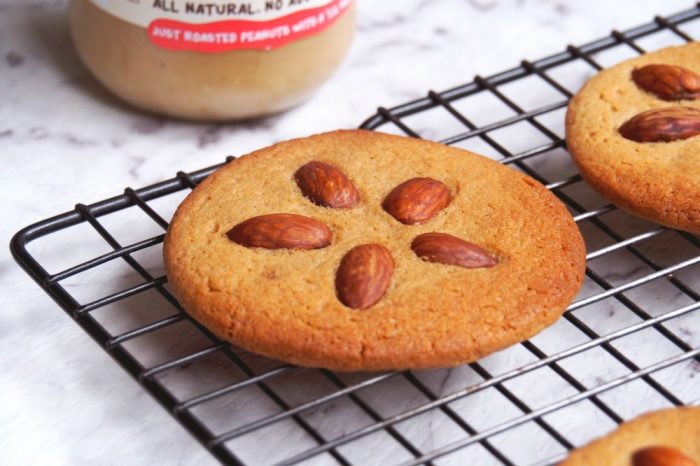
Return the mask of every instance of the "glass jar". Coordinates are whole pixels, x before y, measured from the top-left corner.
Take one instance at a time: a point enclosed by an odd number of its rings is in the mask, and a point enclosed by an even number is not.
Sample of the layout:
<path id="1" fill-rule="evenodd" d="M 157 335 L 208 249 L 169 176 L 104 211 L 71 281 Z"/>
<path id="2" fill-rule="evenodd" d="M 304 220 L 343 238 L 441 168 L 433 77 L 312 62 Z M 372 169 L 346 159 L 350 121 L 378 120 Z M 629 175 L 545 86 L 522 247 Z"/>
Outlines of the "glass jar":
<path id="1" fill-rule="evenodd" d="M 69 10 L 72 37 L 79 54 L 85 64 L 102 84 L 119 97 L 140 108 L 158 113 L 187 119 L 213 121 L 251 118 L 283 111 L 302 102 L 333 73 L 348 50 L 356 26 L 353 0 L 252 0 L 245 2 L 210 0 L 204 2 L 177 0 L 71 0 Z"/>

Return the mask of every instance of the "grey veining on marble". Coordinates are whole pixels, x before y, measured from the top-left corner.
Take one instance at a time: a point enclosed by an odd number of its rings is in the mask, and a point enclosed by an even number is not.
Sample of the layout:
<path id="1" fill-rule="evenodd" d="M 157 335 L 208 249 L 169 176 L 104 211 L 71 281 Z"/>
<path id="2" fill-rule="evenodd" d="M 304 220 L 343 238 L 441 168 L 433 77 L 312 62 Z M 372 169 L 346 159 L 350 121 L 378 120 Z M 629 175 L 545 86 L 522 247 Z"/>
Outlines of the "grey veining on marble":
<path id="1" fill-rule="evenodd" d="M 283 139 L 334 129 L 356 127 L 380 105 L 388 107 L 425 95 L 429 89 L 443 90 L 517 65 L 523 58 L 536 59 L 605 35 L 613 28 L 622 30 L 692 6 L 689 1 L 457 0 L 359 0 L 358 34 L 349 56 L 337 74 L 308 102 L 283 115 L 237 124 L 191 124 L 142 113 L 116 100 L 98 85 L 80 63 L 69 41 L 64 0 L 0 0 L 0 160 L 3 164 L 1 237 L 7 245 L 12 234 L 23 226 L 70 209 L 78 202 L 91 203 L 119 193 L 127 186 L 138 187 L 172 177 L 177 170 L 195 170 Z M 216 464 L 211 456 L 96 345 L 16 266 L 6 247 L 0 258 L 0 453 L 0 463 L 11 465 Z M 110 250 L 89 227 L 78 227 L 31 246 L 53 272 Z M 251 387 L 196 409 L 199 415 L 225 430 L 280 411 Z M 230 443 L 245 461 L 262 465 L 315 445 L 290 420 L 277 426 L 286 441 L 277 448 L 258 448 L 274 429 L 255 431 Z M 425 452 L 465 436 L 442 410 L 434 410 L 397 425 L 398 432 Z M 516 409 L 491 388 L 450 404 L 450 408 L 479 431 L 516 417 Z M 121 333 L 170 312 L 154 293 L 144 293 L 131 302 L 117 303 L 96 317 L 114 333 Z M 546 417 L 549 422 L 578 444 L 610 429 L 614 424 L 586 401 Z M 372 420 L 344 397 L 306 412 L 305 418 L 329 438 L 367 426 Z M 427 401 L 405 378 L 393 377 L 363 392 L 363 398 L 383 416 L 400 413 Z M 132 271 L 116 263 L 65 282 L 73 294 L 86 301 L 137 283 Z M 339 450 L 354 464 L 383 464 L 411 459 L 411 455 L 383 430 Z M 225 372 L 226 360 L 213 358 L 182 373 L 163 373 L 163 381 L 186 398 L 202 388 L 192 381 L 206 379 L 212 388 L 242 378 L 240 372 Z M 175 327 L 156 344 L 148 339 L 131 341 L 129 349 L 152 365 L 202 345 L 185 324 Z M 504 384 L 535 408 L 551 403 L 547 393 L 568 394 L 576 391 L 544 367 Z M 600 348 L 561 363 L 588 386 L 600 385 L 625 373 L 626 369 Z M 563 453 L 539 441 L 542 432 L 529 424 L 492 438 L 494 445 L 514 458 L 544 458 Z M 618 347 L 642 368 L 679 352 L 650 328 L 620 339 Z M 598 334 L 609 333 L 641 321 L 617 301 L 605 300 L 576 312 Z M 293 406 L 331 392 L 337 387 L 300 369 L 272 382 Z M 631 383 L 600 398 L 618 407 L 625 418 L 668 403 L 640 383 Z M 592 261 L 591 267 L 615 285 L 649 273 L 649 268 L 621 250 Z M 467 366 L 446 370 L 416 372 L 416 377 L 438 397 L 482 380 Z M 687 297 L 663 280 L 627 296 L 645 302 L 657 315 L 690 303 Z M 700 398 L 698 363 L 689 362 L 661 371 L 660 378 L 690 402 Z M 124 245 L 162 232 L 158 226 L 125 213 L 104 220 Z M 550 354 L 587 340 L 564 319 L 532 340 Z M 664 266 L 683 258 L 687 247 L 671 232 L 664 232 L 643 251 Z M 492 374 L 504 373 L 536 359 L 519 345 L 481 361 Z M 535 90 L 523 81 L 507 88 L 526 109 L 562 99 L 550 90 Z M 438 139 L 460 130 L 453 119 L 436 124 L 437 114 L 418 116 L 412 123 L 422 136 Z M 513 114 L 490 102 L 473 102 L 462 110 L 482 125 Z M 532 148 L 540 136 L 516 125 L 501 134 L 510 151 Z M 700 346 L 696 315 L 672 320 L 667 326 L 695 347 Z M 531 161 L 537 170 L 559 176 L 573 173 L 573 167 L 562 150 L 560 156 Z M 650 230 L 653 226 L 616 211 L 609 218 L 627 237 Z M 583 187 L 574 193 L 589 209 L 604 206 L 608 202 Z M 140 259 L 156 274 L 163 271 L 157 251 L 145 251 Z M 587 233 L 589 251 L 609 245 L 611 241 L 591 228 Z M 482 445 L 475 445 L 464 452 L 477 464 L 491 464 Z M 173 196 L 153 207 L 168 219 L 180 198 Z M 698 266 L 678 272 L 678 277 L 700 288 Z M 493 149 L 474 139 L 459 145 L 494 157 Z M 564 110 L 553 114 L 547 124 L 562 135 Z M 598 57 L 608 66 L 627 56 L 621 50 Z M 574 92 L 587 75 L 573 72 L 566 86 Z M 602 291 L 599 286 L 587 280 L 580 298 Z M 437 464 L 463 464 L 465 457 L 451 455 Z M 342 383 L 362 381 L 371 375 L 346 374 Z M 272 363 L 246 355 L 258 370 Z M 327 454 L 308 464 L 330 464 Z M 56 252 L 51 244 L 66 246 Z"/>

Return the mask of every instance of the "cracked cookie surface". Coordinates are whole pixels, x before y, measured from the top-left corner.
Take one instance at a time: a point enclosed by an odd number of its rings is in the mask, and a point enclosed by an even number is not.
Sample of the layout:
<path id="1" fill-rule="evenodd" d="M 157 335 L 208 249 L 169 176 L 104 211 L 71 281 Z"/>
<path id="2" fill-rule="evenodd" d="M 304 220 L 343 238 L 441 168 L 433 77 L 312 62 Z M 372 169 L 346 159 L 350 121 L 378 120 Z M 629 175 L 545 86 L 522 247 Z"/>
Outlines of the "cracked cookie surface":
<path id="1" fill-rule="evenodd" d="M 618 206 L 638 216 L 671 227 L 700 234 L 700 136 L 690 133 L 677 140 L 675 134 L 660 137 L 647 127 L 634 129 L 635 118 L 646 112 L 672 112 L 674 108 L 679 115 L 700 109 L 700 101 L 693 94 L 677 92 L 676 99 L 662 92 L 650 93 L 649 89 L 669 90 L 660 83 L 673 84 L 675 76 L 670 68 L 681 67 L 689 73 L 700 74 L 700 43 L 695 42 L 683 46 L 667 48 L 626 61 L 600 72 L 587 82 L 569 104 L 566 121 L 566 135 L 568 147 L 584 179 L 600 193 Z M 667 73 L 659 75 L 657 81 L 633 80 L 634 75 L 643 69 L 655 69 L 660 65 L 671 65 Z M 633 134 L 629 136 L 630 128 L 640 132 L 636 142 Z"/>
<path id="2" fill-rule="evenodd" d="M 440 144 L 371 132 L 356 130 L 327 133 L 277 144 L 232 161 L 202 182 L 179 207 L 167 233 L 164 249 L 166 269 L 171 287 L 186 311 L 221 338 L 254 352 L 297 364 L 343 370 L 377 370 L 449 366 L 471 361 L 527 338 L 554 322 L 573 298 L 582 283 L 586 249 L 573 219 L 558 199 L 533 179 L 481 156 Z M 341 261 L 355 247 L 370 244 L 386 248 L 394 264 L 392 278 L 382 297 L 368 308 L 352 308 L 340 301 L 335 284 Z M 226 234 L 246 220 L 272 214 L 305 216 L 330 228 L 330 244 L 314 249 L 248 247 L 233 241 Z M 383 208 L 383 202 L 398 185 L 421 176 L 440 181 L 450 192 L 450 202 L 423 223 L 404 224 Z M 300 166 L 318 161 L 336 167 L 356 188 L 360 199 L 347 208 L 330 208 L 310 201 L 294 179 Z M 484 249 L 499 259 L 490 267 L 471 268 L 429 260 L 446 253 L 441 249 L 423 258 L 411 247 L 417 236 L 434 233 L 446 234 Z"/>

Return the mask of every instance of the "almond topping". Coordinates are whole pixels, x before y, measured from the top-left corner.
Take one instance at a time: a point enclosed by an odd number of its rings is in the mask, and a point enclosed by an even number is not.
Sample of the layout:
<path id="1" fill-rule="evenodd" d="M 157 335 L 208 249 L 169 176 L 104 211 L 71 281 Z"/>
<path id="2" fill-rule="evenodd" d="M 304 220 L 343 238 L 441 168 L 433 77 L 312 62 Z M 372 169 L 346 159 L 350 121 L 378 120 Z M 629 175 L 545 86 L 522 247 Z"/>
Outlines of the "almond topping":
<path id="1" fill-rule="evenodd" d="M 257 247 L 269 249 L 297 249 L 306 250 L 323 248 L 331 244 L 333 235 L 330 229 L 324 224 L 311 218 L 295 214 L 269 214 L 251 218 L 237 225 L 226 233 L 231 241 L 246 247 Z"/>
<path id="2" fill-rule="evenodd" d="M 338 297 L 343 304 L 354 309 L 366 309 L 377 303 L 385 294 L 390 285 L 394 269 L 394 261 L 389 251 L 383 246 L 376 244 L 366 244 L 352 248 L 342 259 L 336 275 L 336 288 Z"/>
<path id="3" fill-rule="evenodd" d="M 295 174 L 295 179 L 303 194 L 314 203 L 321 206 L 335 208 L 351 208 L 358 204 L 360 200 L 359 194 L 356 188 L 350 179 L 342 172 L 334 166 L 324 162 L 313 161 L 304 165 L 297 170 Z"/>
<path id="4" fill-rule="evenodd" d="M 694 100 L 700 96 L 700 75 L 688 69 L 679 66 L 664 64 L 650 64 L 632 71 L 632 80 L 642 89 L 657 96 L 659 98 L 666 101 L 685 100 Z"/>
<path id="5" fill-rule="evenodd" d="M 495 266 L 498 262 L 496 258 L 485 250 L 478 246 L 469 242 L 448 234 L 442 233 L 426 233 L 418 236 L 412 241 L 411 248 L 418 256 L 426 261 L 458 266 L 468 268 L 487 268 Z"/>
<path id="6" fill-rule="evenodd" d="M 653 446 L 637 450 L 632 457 L 632 466 L 697 466 L 696 462 L 685 455 L 678 450 L 674 448 L 662 446 Z"/>
<path id="7" fill-rule="evenodd" d="M 668 142 L 688 139 L 700 133 L 700 110 L 694 108 L 678 106 L 653 109 L 641 113 L 626 122 L 619 128 L 619 132 L 624 138 L 638 142 Z"/>
<path id="8" fill-rule="evenodd" d="M 430 220 L 449 204 L 451 199 L 448 187 L 442 182 L 429 178 L 413 178 L 402 183 L 393 189 L 383 201 L 383 209 L 403 224 L 412 225 L 423 224 Z"/>

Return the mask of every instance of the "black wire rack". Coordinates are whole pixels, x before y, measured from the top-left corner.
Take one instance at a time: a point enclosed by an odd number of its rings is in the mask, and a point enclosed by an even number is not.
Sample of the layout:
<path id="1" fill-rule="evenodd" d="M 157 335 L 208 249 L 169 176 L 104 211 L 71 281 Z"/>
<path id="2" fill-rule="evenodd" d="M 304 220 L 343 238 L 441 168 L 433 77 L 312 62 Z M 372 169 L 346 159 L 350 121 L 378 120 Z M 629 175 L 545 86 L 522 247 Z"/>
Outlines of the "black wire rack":
<path id="1" fill-rule="evenodd" d="M 568 99 L 593 74 L 604 67 L 646 51 L 689 41 L 700 34 L 700 6 L 581 46 L 484 78 L 477 75 L 473 82 L 390 109 L 380 108 L 361 127 L 436 140 L 485 154 L 535 178 L 552 190 L 569 208 L 587 240 L 587 275 L 582 291 L 558 323 L 529 340 L 476 362 L 451 369 L 377 373 L 343 373 L 295 367 L 250 354 L 220 341 L 184 313 L 168 289 L 160 255 L 168 220 L 183 197 L 218 166 L 189 173 L 178 172 L 175 178 L 141 189 L 126 189 L 123 194 L 34 224 L 17 233 L 10 245 L 15 258 L 35 281 L 222 464 L 553 464 L 571 449 L 609 431 L 624 420 L 655 408 L 698 404 L 700 397 L 700 240 L 691 234 L 659 227 L 616 209 L 582 182 L 565 149 L 563 118 Z"/>

